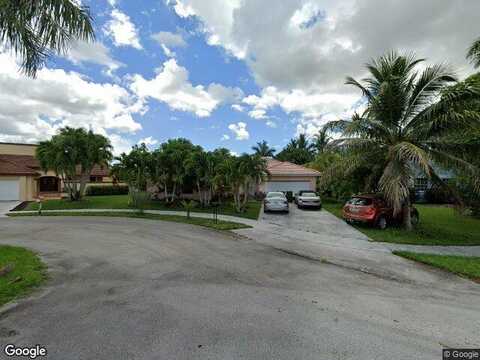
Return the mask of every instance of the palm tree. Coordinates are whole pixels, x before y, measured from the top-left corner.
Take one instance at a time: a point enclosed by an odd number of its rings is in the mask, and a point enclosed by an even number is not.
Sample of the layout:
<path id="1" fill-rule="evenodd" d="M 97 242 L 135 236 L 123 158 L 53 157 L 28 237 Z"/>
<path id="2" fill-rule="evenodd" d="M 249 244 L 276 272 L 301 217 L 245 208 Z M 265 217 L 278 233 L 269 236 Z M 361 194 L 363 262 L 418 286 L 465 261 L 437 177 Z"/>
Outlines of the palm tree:
<path id="1" fill-rule="evenodd" d="M 328 130 L 326 127 L 322 127 L 319 131 L 314 137 L 314 146 L 317 152 L 317 154 L 320 154 L 324 152 L 329 144 L 331 140 L 330 136 L 328 134 Z"/>
<path id="2" fill-rule="evenodd" d="M 267 142 L 268 141 L 263 140 L 262 142 L 257 142 L 257 145 L 252 147 L 252 150 L 256 152 L 254 153 L 262 157 L 273 157 L 276 150 L 272 148 L 270 148 Z"/>
<path id="3" fill-rule="evenodd" d="M 290 141 L 280 153 L 275 157 L 281 161 L 288 161 L 297 164 L 302 165 L 311 162 L 314 158 L 314 151 L 315 145 L 309 142 L 305 134 L 299 134 L 298 138 L 292 139 Z"/>
<path id="4" fill-rule="evenodd" d="M 0 39 L 22 59 L 22 70 L 28 75 L 34 77 L 51 53 L 62 53 L 66 52 L 71 41 L 76 40 L 90 41 L 94 39 L 94 32 L 88 7 L 81 5 L 72 0 L 0 0 Z"/>
<path id="5" fill-rule="evenodd" d="M 468 59 L 473 63 L 476 68 L 480 67 L 480 38 L 478 38 L 471 46 L 468 50 L 467 55 L 467 59 Z"/>
<path id="6" fill-rule="evenodd" d="M 45 171 L 52 170 L 60 177 L 65 188 L 69 194 L 71 200 L 78 200 L 82 198 L 86 185 L 89 180 L 90 174 L 95 165 L 107 165 L 112 158 L 112 147 L 108 139 L 101 135 L 95 134 L 82 128 L 75 129 L 67 127 L 60 130 L 58 135 L 53 136 L 51 140 L 40 142 L 36 152 L 36 156 L 40 163 L 41 168 Z"/>
<path id="7" fill-rule="evenodd" d="M 474 82 L 467 82 L 461 86 L 448 86 L 456 81 L 454 75 L 443 65 L 426 66 L 423 71 L 418 71 L 417 66 L 425 59 L 416 59 L 413 55 L 402 56 L 392 52 L 367 65 L 370 75 L 361 83 L 350 77 L 345 82 L 360 89 L 368 101 L 367 108 L 362 114 L 355 114 L 351 120 L 341 120 L 330 122 L 328 128 L 342 133 L 343 137 L 332 144 L 352 154 L 339 166 L 329 169 L 322 179 L 329 180 L 350 174 L 360 167 L 368 166 L 372 169 L 374 164 L 379 170 L 377 186 L 397 213 L 403 211 L 404 226 L 407 230 L 412 228 L 410 213 L 410 189 L 416 172 L 421 171 L 432 181 L 442 186 L 448 186 L 441 181 L 435 170 L 434 164 L 451 169 L 462 169 L 478 179 L 479 169 L 466 161 L 461 152 L 467 151 L 472 146 L 464 139 L 473 127 L 480 125 L 480 114 L 460 105 L 480 96 L 480 86 Z"/>

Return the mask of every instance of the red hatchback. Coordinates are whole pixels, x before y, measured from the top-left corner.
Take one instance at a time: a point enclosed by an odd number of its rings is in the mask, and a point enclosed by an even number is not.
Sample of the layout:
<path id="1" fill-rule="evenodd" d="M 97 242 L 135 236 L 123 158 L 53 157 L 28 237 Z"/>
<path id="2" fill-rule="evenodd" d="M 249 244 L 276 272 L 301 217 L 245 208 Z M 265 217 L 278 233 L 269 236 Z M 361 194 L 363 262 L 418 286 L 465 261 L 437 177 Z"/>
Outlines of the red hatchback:
<path id="1" fill-rule="evenodd" d="M 381 197 L 377 195 L 359 195 L 351 198 L 345 205 L 342 212 L 343 218 L 348 222 L 358 222 L 370 224 L 378 227 L 381 229 L 385 229 L 388 225 L 401 223 L 403 218 L 401 211 L 398 215 L 394 216 L 394 212 L 392 207 L 388 206 L 386 201 Z M 412 224 L 416 225 L 419 220 L 418 210 L 413 207 L 411 209 Z"/>

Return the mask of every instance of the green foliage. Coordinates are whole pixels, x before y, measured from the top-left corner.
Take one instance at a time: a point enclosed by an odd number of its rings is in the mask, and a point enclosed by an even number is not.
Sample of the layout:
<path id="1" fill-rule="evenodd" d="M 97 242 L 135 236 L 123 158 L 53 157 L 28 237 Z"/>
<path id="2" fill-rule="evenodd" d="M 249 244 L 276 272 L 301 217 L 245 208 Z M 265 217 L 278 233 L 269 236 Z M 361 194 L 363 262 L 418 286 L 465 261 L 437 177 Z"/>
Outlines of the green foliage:
<path id="1" fill-rule="evenodd" d="M 94 39 L 94 32 L 88 7 L 80 5 L 76 1 L 68 0 L 0 0 L 0 39 L 17 54 L 22 58 L 22 69 L 28 76 L 35 76 L 37 72 L 43 65 L 52 52 L 59 54 L 65 53 L 73 40 L 80 40 L 89 41 Z"/>
<path id="2" fill-rule="evenodd" d="M 143 213 L 145 209 L 147 209 L 150 203 L 151 199 L 151 195 L 149 192 L 141 191 L 131 191 L 129 197 L 130 195 L 130 206 L 138 210 L 139 213 Z"/>
<path id="3" fill-rule="evenodd" d="M 267 142 L 268 141 L 263 140 L 262 142 L 257 142 L 256 146 L 252 146 L 252 150 L 256 153 L 254 154 L 262 157 L 273 157 L 276 150 L 272 148 L 270 148 Z"/>
<path id="4" fill-rule="evenodd" d="M 328 182 L 349 176 L 360 169 L 371 169 L 368 184 L 374 190 L 379 190 L 393 206 L 396 212 L 409 208 L 410 188 L 415 174 L 419 171 L 436 184 L 446 187 L 441 181 L 432 164 L 436 164 L 445 168 L 465 171 L 477 179 L 480 170 L 469 162 L 465 155 L 475 150 L 475 144 L 466 140 L 470 138 L 471 130 L 480 127 L 480 113 L 466 106 L 480 97 L 480 84 L 471 80 L 458 86 L 448 87 L 457 80 L 444 65 L 428 65 L 422 70 L 417 70 L 419 64 L 425 60 L 409 56 L 402 56 L 395 53 L 390 53 L 367 65 L 370 75 L 363 84 L 349 77 L 346 83 L 359 89 L 367 100 L 366 110 L 361 114 L 354 114 L 351 120 L 341 120 L 330 122 L 326 128 L 342 133 L 343 138 L 333 142 L 333 146 L 344 152 L 346 156 L 343 162 L 324 171 L 321 181 Z M 405 215 L 405 228 L 411 229 L 410 217 Z"/>
<path id="5" fill-rule="evenodd" d="M 51 210 L 98 209 L 130 209 L 130 195 L 113 195 L 111 196 L 98 196 L 86 197 L 79 201 L 73 202 L 64 199 L 60 200 L 49 200 L 43 202 L 43 210 Z M 225 201 L 219 206 L 218 211 L 219 214 L 235 216 L 253 219 L 258 219 L 261 206 L 261 202 L 257 201 L 249 201 L 245 208 L 245 212 L 239 213 L 236 212 L 234 205 L 231 201 Z M 175 203 L 167 203 L 163 201 L 151 200 L 146 209 L 153 210 L 167 210 L 180 211 L 184 210 L 182 206 Z M 39 204 L 31 201 L 23 211 L 38 211 Z M 210 213 L 212 211 L 210 207 L 197 207 L 195 212 Z"/>
<path id="6" fill-rule="evenodd" d="M 280 153 L 276 157 L 277 160 L 291 162 L 300 165 L 302 165 L 313 161 L 315 154 L 315 144 L 310 143 L 304 134 L 300 134 L 298 138 L 292 139 Z"/>
<path id="7" fill-rule="evenodd" d="M 46 278 L 46 268 L 37 255 L 29 250 L 19 247 L 6 246 L 2 245 L 0 248 L 0 270 L 7 266 L 11 268 L 11 271 L 0 277 L 0 306 L 14 299 L 27 294 L 33 289 L 43 283 Z"/>
<path id="8" fill-rule="evenodd" d="M 68 127 L 59 130 L 59 134 L 53 136 L 49 141 L 41 141 L 36 151 L 36 156 L 39 161 L 41 167 L 44 171 L 53 170 L 61 178 L 65 188 L 68 193 L 71 200 L 80 200 L 84 194 L 86 185 L 89 181 L 91 171 L 95 165 L 100 165 L 107 166 L 112 157 L 112 147 L 109 140 L 105 137 L 86 130 L 82 128 L 75 129 Z"/>
<path id="9" fill-rule="evenodd" d="M 191 217 L 190 214 L 192 210 L 196 207 L 196 203 L 193 201 L 187 201 L 185 200 L 181 202 L 181 203 L 183 207 L 187 213 L 187 218 L 189 218 Z"/>
<path id="10" fill-rule="evenodd" d="M 96 196 L 117 195 L 127 195 L 129 192 L 129 187 L 124 185 L 90 185 L 87 187 L 86 194 L 88 196 Z"/>
<path id="11" fill-rule="evenodd" d="M 147 184 L 151 171 L 153 160 L 152 155 L 147 148 L 145 144 L 135 145 L 132 149 L 129 154 L 122 153 L 122 154 L 114 160 L 118 161 L 112 166 L 111 174 L 119 180 L 128 184 L 132 191 L 145 191 L 147 188 Z"/>

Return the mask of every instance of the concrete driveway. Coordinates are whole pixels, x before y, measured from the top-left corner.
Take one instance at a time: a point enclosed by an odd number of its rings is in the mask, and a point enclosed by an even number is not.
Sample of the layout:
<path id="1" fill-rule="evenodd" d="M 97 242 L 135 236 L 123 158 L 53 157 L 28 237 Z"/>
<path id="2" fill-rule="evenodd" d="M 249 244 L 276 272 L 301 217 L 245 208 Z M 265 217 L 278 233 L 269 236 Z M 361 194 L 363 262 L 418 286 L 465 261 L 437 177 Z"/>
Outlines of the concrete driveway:
<path id="1" fill-rule="evenodd" d="M 440 359 L 442 346 L 474 347 L 479 345 L 480 324 L 476 320 L 480 311 L 480 287 L 475 283 L 438 275 L 434 286 L 396 280 L 290 254 L 234 234 L 219 232 L 183 224 L 133 219 L 86 217 L 0 219 L 0 242 L 29 247 L 39 252 L 51 268 L 51 277 L 46 287 L 15 307 L 5 309 L 0 316 L 0 344 L 39 345 L 47 346 L 50 359 L 347 359 Z"/>
<path id="2" fill-rule="evenodd" d="M 0 217 L 5 217 L 8 212 L 12 209 L 19 205 L 21 203 L 18 201 L 0 201 Z"/>

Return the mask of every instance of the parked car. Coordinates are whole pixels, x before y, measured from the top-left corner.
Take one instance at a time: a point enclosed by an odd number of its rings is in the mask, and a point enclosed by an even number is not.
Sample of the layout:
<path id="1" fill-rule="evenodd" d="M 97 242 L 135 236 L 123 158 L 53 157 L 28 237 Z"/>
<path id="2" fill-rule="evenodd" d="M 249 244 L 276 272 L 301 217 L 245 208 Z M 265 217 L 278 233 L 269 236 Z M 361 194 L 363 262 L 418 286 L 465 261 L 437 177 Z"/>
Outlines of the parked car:
<path id="1" fill-rule="evenodd" d="M 289 212 L 289 204 L 287 199 L 284 193 L 280 192 L 268 192 L 264 200 L 264 212 L 268 212 L 272 211 L 279 212 Z"/>
<path id="2" fill-rule="evenodd" d="M 399 214 L 395 215 L 392 207 L 388 205 L 386 201 L 379 195 L 360 195 L 354 196 L 344 205 L 342 213 L 343 217 L 347 222 L 357 222 L 366 223 L 377 227 L 384 230 L 389 225 L 402 223 L 403 219 L 403 214 L 401 211 Z M 417 209 L 412 206 L 411 209 L 412 224 L 415 225 L 419 223 L 419 214 Z"/>
<path id="3" fill-rule="evenodd" d="M 309 191 L 305 190 L 306 191 L 299 191 L 295 196 L 295 203 L 297 204 L 298 208 L 314 208 L 321 209 L 322 206 L 320 197 L 313 191 Z"/>

